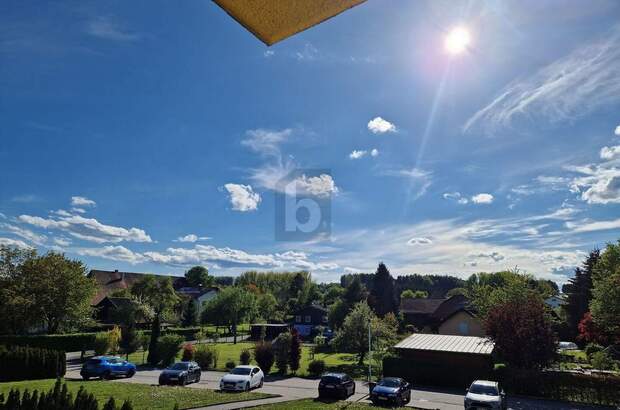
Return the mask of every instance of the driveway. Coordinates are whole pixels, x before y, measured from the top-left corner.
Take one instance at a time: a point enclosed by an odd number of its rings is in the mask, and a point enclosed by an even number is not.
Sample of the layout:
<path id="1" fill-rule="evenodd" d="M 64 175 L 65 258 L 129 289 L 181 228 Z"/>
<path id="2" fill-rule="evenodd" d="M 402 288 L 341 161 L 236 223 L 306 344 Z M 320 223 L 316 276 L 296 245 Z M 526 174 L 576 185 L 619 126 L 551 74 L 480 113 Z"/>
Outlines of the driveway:
<path id="1" fill-rule="evenodd" d="M 218 409 L 225 410 L 242 408 L 246 406 L 317 397 L 317 380 L 296 377 L 280 378 L 271 376 L 266 378 L 263 387 L 254 391 L 278 395 L 282 397 L 270 399 L 265 399 L 242 403 L 234 403 L 207 407 L 211 409 Z M 452 410 L 463 410 L 464 393 L 455 391 L 430 388 L 416 388 L 412 393 L 412 399 L 408 406 L 429 409 Z M 597 406 L 571 405 L 567 403 L 548 400 L 540 400 L 517 397 L 509 397 L 509 409 L 516 410 L 598 410 L 606 408 Z M 132 379 L 118 379 L 113 382 L 124 383 L 157 384 L 160 370 L 139 370 Z M 187 386 L 189 388 L 200 388 L 219 389 L 219 379 L 226 373 L 211 371 L 203 371 L 201 381 Z M 356 381 L 356 393 L 347 400 L 356 401 L 368 402 L 366 393 L 367 389 L 363 382 Z M 79 365 L 74 362 L 67 364 L 67 371 L 66 378 L 75 378 L 80 379 L 79 370 Z"/>

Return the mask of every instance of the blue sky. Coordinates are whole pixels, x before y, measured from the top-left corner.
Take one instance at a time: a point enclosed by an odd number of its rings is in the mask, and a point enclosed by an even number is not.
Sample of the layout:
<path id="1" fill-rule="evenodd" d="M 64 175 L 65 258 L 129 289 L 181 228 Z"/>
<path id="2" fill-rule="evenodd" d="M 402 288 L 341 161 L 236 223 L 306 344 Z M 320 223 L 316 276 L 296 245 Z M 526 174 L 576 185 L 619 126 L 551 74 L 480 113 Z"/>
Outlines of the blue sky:
<path id="1" fill-rule="evenodd" d="M 474 272 L 516 268 L 562 283 L 589 250 L 620 238 L 620 4 L 614 1 L 522 2 L 393 1 L 388 4 L 371 0 L 324 23 L 268 48 L 211 2 L 93 2 L 3 2 L 0 6 L 0 109 L 0 243 L 61 251 L 96 268 L 179 274 L 194 264 L 205 264 L 213 274 L 237 274 L 246 270 L 308 269 L 318 281 L 334 281 L 344 272 L 371 272 L 383 260 L 394 274 L 441 273 L 465 277 Z M 276 198 L 282 182 L 294 179 L 311 195 L 331 201 L 331 233 L 300 242 L 275 240 Z M 472 39 L 467 51 L 456 55 L 446 51 L 444 41 L 454 27 L 465 27 Z"/>

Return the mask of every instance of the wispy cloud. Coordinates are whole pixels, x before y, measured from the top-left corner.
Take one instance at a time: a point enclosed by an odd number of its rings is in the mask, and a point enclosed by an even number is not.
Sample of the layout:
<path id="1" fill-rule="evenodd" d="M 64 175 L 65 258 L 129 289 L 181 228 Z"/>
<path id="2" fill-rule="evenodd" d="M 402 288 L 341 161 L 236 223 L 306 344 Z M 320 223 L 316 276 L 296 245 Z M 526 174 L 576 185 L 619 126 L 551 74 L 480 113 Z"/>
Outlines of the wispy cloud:
<path id="1" fill-rule="evenodd" d="M 212 238 L 205 236 L 199 236 L 195 234 L 188 234 L 183 236 L 176 238 L 178 239 L 173 240 L 173 242 L 194 243 L 198 241 L 208 240 Z"/>
<path id="2" fill-rule="evenodd" d="M 82 196 L 73 196 L 71 199 L 71 205 L 75 207 L 81 207 L 79 206 L 88 207 L 92 207 L 96 206 L 96 202 L 92 200 Z"/>
<path id="3" fill-rule="evenodd" d="M 118 23 L 114 21 L 109 17 L 99 17 L 88 22 L 86 26 L 86 33 L 92 36 L 102 39 L 115 41 L 128 42 L 139 41 L 142 37 L 140 34 L 127 30 Z"/>
<path id="4" fill-rule="evenodd" d="M 620 25 L 615 27 L 602 40 L 581 46 L 566 56 L 544 67 L 531 76 L 513 81 L 488 105 L 477 112 L 466 122 L 463 128 L 465 132 L 475 129 L 480 129 L 489 134 L 514 126 L 521 120 L 543 119 L 550 123 L 571 121 L 584 116 L 604 106 L 616 103 L 620 100 Z"/>
<path id="5" fill-rule="evenodd" d="M 587 220 L 575 222 L 566 222 L 566 227 L 573 232 L 591 232 L 605 230 L 609 230 L 620 229 L 620 219 L 614 219 L 616 220 L 596 221 L 591 221 Z"/>

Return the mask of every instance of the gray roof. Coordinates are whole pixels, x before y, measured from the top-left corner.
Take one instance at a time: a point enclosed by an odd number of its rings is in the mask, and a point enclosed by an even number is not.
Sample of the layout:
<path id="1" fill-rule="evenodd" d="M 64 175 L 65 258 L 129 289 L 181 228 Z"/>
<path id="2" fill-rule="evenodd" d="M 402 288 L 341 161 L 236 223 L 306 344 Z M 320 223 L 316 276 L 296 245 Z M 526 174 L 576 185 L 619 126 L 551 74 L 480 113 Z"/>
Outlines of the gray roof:
<path id="1" fill-rule="evenodd" d="M 488 339 L 479 337 L 431 334 L 423 334 L 413 334 L 395 345 L 395 349 L 406 349 L 432 351 L 437 351 L 463 353 L 490 355 L 494 348 L 494 343 Z"/>

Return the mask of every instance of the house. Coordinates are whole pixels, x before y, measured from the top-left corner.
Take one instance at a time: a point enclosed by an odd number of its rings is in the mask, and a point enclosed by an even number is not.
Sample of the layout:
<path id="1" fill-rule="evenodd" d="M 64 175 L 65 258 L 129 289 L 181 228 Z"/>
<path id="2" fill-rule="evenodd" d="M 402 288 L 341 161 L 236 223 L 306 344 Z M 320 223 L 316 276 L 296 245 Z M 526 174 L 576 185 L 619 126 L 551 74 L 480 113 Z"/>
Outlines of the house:
<path id="1" fill-rule="evenodd" d="M 134 303 L 131 298 L 123 297 L 115 297 L 107 296 L 94 306 L 96 310 L 95 313 L 95 319 L 102 324 L 119 324 L 119 313 L 122 312 L 123 308 L 128 308 Z"/>
<path id="2" fill-rule="evenodd" d="M 466 387 L 475 379 L 487 379 L 493 375 L 493 364 L 492 355 L 495 347 L 493 342 L 486 338 L 470 336 L 465 336 L 417 333 L 412 335 L 393 346 L 399 357 L 393 358 L 386 358 L 383 363 L 384 376 L 401 377 L 411 382 L 424 385 L 441 385 L 457 387 Z"/>
<path id="3" fill-rule="evenodd" d="M 406 323 L 412 324 L 421 331 L 427 333 L 436 333 L 446 335 L 475 336 L 481 337 L 485 335 L 482 323 L 477 317 L 467 298 L 463 295 L 455 295 L 448 298 L 418 299 L 402 299 L 400 309 L 404 316 Z"/>
<path id="4" fill-rule="evenodd" d="M 106 296 L 110 296 L 114 293 L 125 289 L 129 289 L 136 283 L 146 276 L 151 274 L 132 272 L 121 272 L 117 270 L 112 271 L 96 270 L 92 270 L 88 273 L 87 277 L 94 279 L 97 285 L 97 292 L 91 301 L 91 305 L 95 306 L 101 302 Z M 185 278 L 176 277 L 172 277 L 174 283 L 175 282 Z M 169 276 L 167 275 L 153 275 L 156 276 Z"/>
<path id="5" fill-rule="evenodd" d="M 305 337 L 310 336 L 314 333 L 317 326 L 328 327 L 328 312 L 325 308 L 315 305 L 311 305 L 294 312 L 292 325 L 299 333 L 300 336 Z"/>
<path id="6" fill-rule="evenodd" d="M 289 331 L 289 324 L 273 324 L 259 323 L 257 324 L 250 324 L 250 339 L 255 341 L 261 339 L 261 334 L 263 327 L 265 330 L 265 340 L 272 340 L 278 337 L 282 333 Z"/>
<path id="7" fill-rule="evenodd" d="M 551 296 L 546 299 L 545 300 L 545 304 L 553 309 L 556 309 L 566 304 L 566 300 L 564 296 L 562 295 L 553 295 L 555 296 Z"/>
<path id="8" fill-rule="evenodd" d="M 199 287 L 185 287 L 176 289 L 178 295 L 189 298 L 196 304 L 199 316 L 203 308 L 204 303 L 214 298 L 219 292 L 219 288 L 215 287 L 209 287 L 205 288 Z"/>

